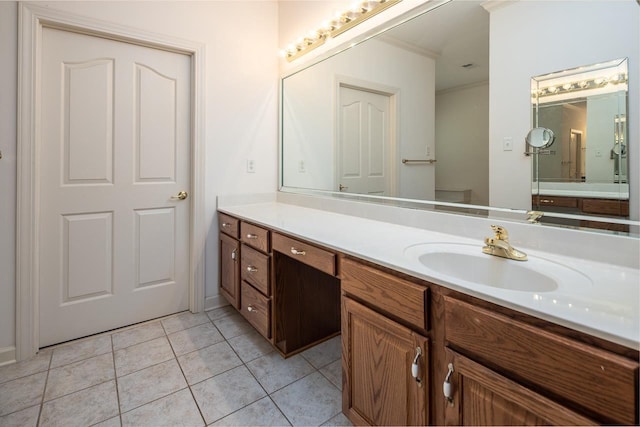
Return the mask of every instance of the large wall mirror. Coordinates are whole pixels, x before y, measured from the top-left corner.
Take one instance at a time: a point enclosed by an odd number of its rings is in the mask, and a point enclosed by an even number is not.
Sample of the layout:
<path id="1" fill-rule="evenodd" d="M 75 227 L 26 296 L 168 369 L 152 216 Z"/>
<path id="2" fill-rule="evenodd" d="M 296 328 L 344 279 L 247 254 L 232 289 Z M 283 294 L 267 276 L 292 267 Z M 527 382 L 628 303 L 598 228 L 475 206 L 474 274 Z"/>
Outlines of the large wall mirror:
<path id="1" fill-rule="evenodd" d="M 372 196 L 372 200 L 410 200 L 435 202 L 434 206 L 455 211 L 469 206 L 521 210 L 544 209 L 546 221 L 575 226 L 596 226 L 599 218 L 618 224 L 612 230 L 624 231 L 638 219 L 638 126 L 633 117 L 638 114 L 638 64 L 640 58 L 639 5 L 633 0 L 615 2 L 599 1 L 516 1 L 454 0 L 427 2 L 420 13 L 405 17 L 402 23 L 282 78 L 281 143 L 281 185 L 284 190 Z M 595 63 L 599 69 L 624 70 L 625 82 L 617 85 L 617 110 L 612 117 L 596 106 L 598 95 L 582 95 L 562 106 L 559 99 L 533 92 L 532 83 L 570 74 L 558 70 L 576 70 Z M 567 210 L 565 206 L 541 202 L 559 194 L 543 193 L 540 186 L 554 187 L 555 181 L 580 185 L 594 180 L 581 168 L 586 159 L 599 153 L 611 163 L 610 186 L 607 196 L 608 206 L 600 210 Z M 582 104 L 594 104 L 587 110 L 588 122 L 608 121 L 607 149 L 601 148 L 590 128 L 554 123 L 557 108 L 569 110 L 580 108 Z M 537 126 L 559 129 L 553 166 L 549 156 L 532 156 L 524 140 L 530 128 Z M 577 158 L 563 159 L 564 139 Z M 592 199 L 600 197 L 592 190 L 573 198 Z M 558 176 L 535 175 L 533 170 L 554 171 Z M 565 166 L 573 160 L 575 167 Z"/>

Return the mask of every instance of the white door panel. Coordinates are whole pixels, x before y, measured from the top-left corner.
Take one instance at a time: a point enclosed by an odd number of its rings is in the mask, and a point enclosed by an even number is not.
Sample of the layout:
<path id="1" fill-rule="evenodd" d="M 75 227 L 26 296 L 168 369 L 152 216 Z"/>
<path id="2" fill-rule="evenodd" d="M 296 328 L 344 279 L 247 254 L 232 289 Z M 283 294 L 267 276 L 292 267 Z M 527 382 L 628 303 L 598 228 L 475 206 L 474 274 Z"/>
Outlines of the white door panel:
<path id="1" fill-rule="evenodd" d="M 101 213 L 62 215 L 63 220 L 62 231 L 62 287 L 63 291 L 62 304 L 113 294 L 113 282 L 112 278 L 113 264 L 113 212 L 103 212 Z"/>
<path id="2" fill-rule="evenodd" d="M 162 208 L 160 209 L 136 210 L 136 267 L 137 275 L 136 288 L 154 285 L 171 284 L 175 283 L 175 267 L 174 263 L 175 255 L 174 251 L 176 242 L 175 227 L 175 208 Z"/>
<path id="3" fill-rule="evenodd" d="M 138 126 L 135 130 L 136 160 L 136 182 L 170 182 L 175 181 L 176 157 L 176 114 L 177 88 L 175 79 L 161 74 L 154 70 L 136 63 L 136 86 L 135 90 L 136 116 L 135 122 Z"/>
<path id="4" fill-rule="evenodd" d="M 113 82 L 114 60 L 105 59 L 76 63 L 64 63 L 64 97 L 59 101 L 64 113 L 62 126 L 65 133 L 63 138 L 64 150 L 63 156 L 65 184 L 106 183 L 112 183 L 113 163 Z"/>
<path id="5" fill-rule="evenodd" d="M 170 198 L 182 191 L 190 192 L 190 56 L 66 31 L 44 28 L 41 59 L 40 137 L 39 152 L 39 219 L 40 347 L 45 346 L 188 309 L 188 275 L 190 202 Z"/>

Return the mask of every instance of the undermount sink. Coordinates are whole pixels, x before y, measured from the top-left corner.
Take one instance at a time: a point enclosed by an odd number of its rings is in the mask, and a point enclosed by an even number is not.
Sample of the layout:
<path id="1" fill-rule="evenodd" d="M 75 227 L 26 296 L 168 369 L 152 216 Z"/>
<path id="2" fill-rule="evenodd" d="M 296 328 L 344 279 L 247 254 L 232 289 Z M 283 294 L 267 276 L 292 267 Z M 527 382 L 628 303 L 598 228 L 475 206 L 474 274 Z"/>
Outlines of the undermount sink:
<path id="1" fill-rule="evenodd" d="M 573 286 L 587 286 L 591 284 L 591 280 L 586 276 L 571 268 L 555 262 L 540 258 L 529 256 L 529 261 L 516 261 L 489 255 L 482 253 L 482 245 L 478 245 L 454 243 L 424 243 L 411 246 L 405 249 L 405 256 L 416 260 L 424 267 L 439 276 L 445 275 L 449 278 L 475 285 L 480 285 L 512 291 L 531 292 L 548 292 L 557 290 L 561 285 L 566 284 Z"/>

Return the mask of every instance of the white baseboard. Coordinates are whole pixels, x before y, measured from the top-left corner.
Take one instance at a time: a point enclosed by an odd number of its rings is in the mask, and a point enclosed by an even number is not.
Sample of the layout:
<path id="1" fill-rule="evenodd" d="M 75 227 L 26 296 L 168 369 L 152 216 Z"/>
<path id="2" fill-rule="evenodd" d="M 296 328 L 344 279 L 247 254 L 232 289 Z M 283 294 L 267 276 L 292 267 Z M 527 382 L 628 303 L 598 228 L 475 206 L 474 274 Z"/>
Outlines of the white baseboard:
<path id="1" fill-rule="evenodd" d="M 15 362 L 16 360 L 16 347 L 14 346 L 9 346 L 11 347 L 6 347 L 0 348 L 0 366 L 7 365 Z"/>
<path id="2" fill-rule="evenodd" d="M 206 297 L 205 300 L 205 306 L 204 310 L 206 311 L 222 307 L 230 304 L 228 302 L 222 295 L 213 295 L 215 296 Z"/>

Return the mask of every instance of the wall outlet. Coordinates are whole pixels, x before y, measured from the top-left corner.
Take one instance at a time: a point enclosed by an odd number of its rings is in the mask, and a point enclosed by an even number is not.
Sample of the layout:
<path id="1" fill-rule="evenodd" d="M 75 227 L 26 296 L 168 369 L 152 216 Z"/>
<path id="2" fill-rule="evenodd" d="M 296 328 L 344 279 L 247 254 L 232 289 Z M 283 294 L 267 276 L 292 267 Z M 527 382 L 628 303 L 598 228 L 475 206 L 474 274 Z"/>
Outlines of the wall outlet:
<path id="1" fill-rule="evenodd" d="M 512 151 L 513 149 L 513 138 L 511 137 L 504 137 L 503 140 L 503 151 Z"/>
<path id="2" fill-rule="evenodd" d="M 246 170 L 247 168 L 247 173 L 255 173 L 255 161 L 252 159 L 247 159 L 247 163 Z"/>
<path id="3" fill-rule="evenodd" d="M 300 160 L 298 164 L 298 172 L 301 173 L 305 173 L 306 171 L 306 166 L 304 160 Z"/>
<path id="4" fill-rule="evenodd" d="M 432 147 L 428 146 L 426 148 L 426 156 L 428 159 L 431 155 L 431 148 Z"/>

